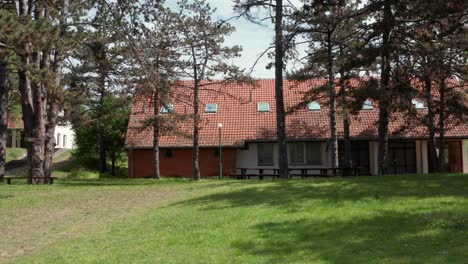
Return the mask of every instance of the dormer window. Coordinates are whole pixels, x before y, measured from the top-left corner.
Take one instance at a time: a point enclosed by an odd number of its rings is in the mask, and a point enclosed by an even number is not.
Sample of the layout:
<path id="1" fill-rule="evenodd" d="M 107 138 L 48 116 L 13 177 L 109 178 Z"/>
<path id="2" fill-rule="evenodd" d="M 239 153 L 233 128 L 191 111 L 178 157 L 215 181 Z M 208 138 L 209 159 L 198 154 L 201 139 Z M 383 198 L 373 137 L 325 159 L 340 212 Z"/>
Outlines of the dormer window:
<path id="1" fill-rule="evenodd" d="M 372 101 L 370 99 L 366 99 L 363 104 L 362 109 L 363 110 L 370 110 L 374 109 L 373 104 L 372 106 Z"/>
<path id="2" fill-rule="evenodd" d="M 310 102 L 308 105 L 308 110 L 311 111 L 319 111 L 321 108 L 320 103 L 319 103 L 315 101 L 314 102 Z"/>
<path id="3" fill-rule="evenodd" d="M 425 107 L 424 102 L 417 99 L 412 99 L 412 103 L 416 109 L 424 109 Z"/>
<path id="4" fill-rule="evenodd" d="M 216 104 L 207 104 L 205 108 L 205 112 L 208 113 L 217 113 L 217 111 L 218 105 Z"/>
<path id="5" fill-rule="evenodd" d="M 166 106 L 162 106 L 160 112 L 160 113 L 165 114 L 172 112 L 173 112 L 173 104 L 167 104 Z"/>
<path id="6" fill-rule="evenodd" d="M 261 102 L 257 104 L 257 111 L 260 112 L 269 112 L 270 110 L 269 103 L 267 102 Z"/>

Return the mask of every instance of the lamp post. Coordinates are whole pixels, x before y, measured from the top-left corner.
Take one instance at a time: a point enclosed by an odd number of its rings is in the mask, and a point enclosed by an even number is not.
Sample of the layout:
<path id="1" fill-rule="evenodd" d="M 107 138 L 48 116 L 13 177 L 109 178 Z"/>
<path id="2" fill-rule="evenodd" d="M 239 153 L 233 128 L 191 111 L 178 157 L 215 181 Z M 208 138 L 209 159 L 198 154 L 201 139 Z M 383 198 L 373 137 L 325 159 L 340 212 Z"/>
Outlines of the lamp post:
<path id="1" fill-rule="evenodd" d="M 222 123 L 218 123 L 217 126 L 219 133 L 218 132 L 219 138 L 219 179 L 221 179 L 223 178 L 222 171 L 222 152 L 221 131 L 223 127 L 223 125 Z"/>

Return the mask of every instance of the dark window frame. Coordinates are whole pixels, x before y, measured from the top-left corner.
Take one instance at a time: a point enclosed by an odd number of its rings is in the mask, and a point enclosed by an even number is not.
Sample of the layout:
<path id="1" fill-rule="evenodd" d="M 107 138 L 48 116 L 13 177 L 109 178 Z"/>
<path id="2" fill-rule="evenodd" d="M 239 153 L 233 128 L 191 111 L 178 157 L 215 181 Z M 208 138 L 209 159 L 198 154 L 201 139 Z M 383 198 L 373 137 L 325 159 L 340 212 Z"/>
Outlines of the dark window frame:
<path id="1" fill-rule="evenodd" d="M 257 144 L 257 165 L 260 166 L 273 166 L 274 164 L 274 144 L 270 143 L 261 143 Z M 261 153 L 260 149 L 265 147 L 267 146 L 271 147 L 271 162 L 263 162 L 262 159 L 265 159 L 260 157 Z M 265 151 L 264 149 L 263 151 Z"/>
<path id="2" fill-rule="evenodd" d="M 322 144 L 322 142 L 291 142 L 289 143 L 288 144 L 288 153 L 289 153 L 288 157 L 290 165 L 323 165 Z M 293 160 L 292 153 L 293 153 L 291 147 L 289 147 L 293 144 L 300 144 L 303 154 L 302 153 L 303 158 L 303 162 L 297 162 Z M 313 145 L 315 145 L 313 150 L 318 150 L 319 156 L 319 160 L 310 161 L 308 149 Z"/>

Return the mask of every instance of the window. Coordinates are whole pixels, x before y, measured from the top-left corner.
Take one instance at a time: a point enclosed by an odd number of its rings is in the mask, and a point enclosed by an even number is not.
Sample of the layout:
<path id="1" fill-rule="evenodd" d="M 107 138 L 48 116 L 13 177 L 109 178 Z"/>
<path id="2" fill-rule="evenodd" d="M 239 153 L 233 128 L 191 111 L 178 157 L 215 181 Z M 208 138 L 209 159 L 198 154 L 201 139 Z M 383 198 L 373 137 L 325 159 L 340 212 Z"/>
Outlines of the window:
<path id="1" fill-rule="evenodd" d="M 320 103 L 313 101 L 315 102 L 310 102 L 308 105 L 308 110 L 311 111 L 317 111 L 321 109 Z"/>
<path id="2" fill-rule="evenodd" d="M 269 107 L 269 103 L 267 102 L 261 102 L 257 104 L 257 111 L 260 112 L 269 112 L 270 108 Z"/>
<path id="3" fill-rule="evenodd" d="M 416 161 L 416 145 L 414 141 L 394 141 L 388 143 L 388 151 L 387 158 L 384 169 L 384 174 L 393 174 L 412 173 L 416 173 L 417 162 Z"/>
<path id="4" fill-rule="evenodd" d="M 167 104 L 166 106 L 162 106 L 160 112 L 164 114 L 168 113 L 173 112 L 173 104 Z M 167 105 L 167 109 L 166 107 Z"/>
<path id="5" fill-rule="evenodd" d="M 59 147 L 60 147 L 61 143 L 60 145 L 61 134 L 59 132 L 57 135 L 57 139 L 56 146 Z"/>
<path id="6" fill-rule="evenodd" d="M 297 142 L 293 143 L 289 143 L 290 161 L 293 164 L 304 164 L 305 160 L 304 145 L 302 142 Z"/>
<path id="7" fill-rule="evenodd" d="M 445 145 L 444 148 L 444 164 L 448 164 L 449 162 L 449 152 L 448 145 Z M 436 149 L 437 158 L 440 154 L 440 150 L 438 146 Z"/>
<path id="8" fill-rule="evenodd" d="M 306 155 L 306 162 L 307 164 L 316 165 L 321 165 L 322 163 L 322 152 L 321 145 L 323 145 L 319 142 L 307 142 L 309 143 L 305 143 Z"/>
<path id="9" fill-rule="evenodd" d="M 321 155 L 321 142 L 306 142 L 308 143 L 301 142 L 288 143 L 289 157 L 291 164 L 299 164 L 318 165 L 322 164 Z"/>
<path id="10" fill-rule="evenodd" d="M 372 101 L 370 99 L 366 99 L 363 104 L 362 109 L 365 110 L 369 110 L 373 109 Z"/>
<path id="11" fill-rule="evenodd" d="M 207 104 L 205 110 L 206 113 L 217 113 L 218 104 L 217 106 L 217 104 L 213 104 L 209 103 L 211 104 Z"/>
<path id="12" fill-rule="evenodd" d="M 425 107 L 424 102 L 421 101 L 417 99 L 412 99 L 412 103 L 415 107 L 417 109 L 424 109 Z"/>
<path id="13" fill-rule="evenodd" d="M 261 143 L 257 145 L 258 165 L 260 166 L 264 166 L 273 165 L 274 163 L 273 158 L 274 160 L 274 145 L 270 143 Z"/>
<path id="14" fill-rule="evenodd" d="M 172 149 L 166 149 L 165 152 L 164 156 L 167 158 L 169 158 L 173 156 L 173 154 Z"/>
<path id="15" fill-rule="evenodd" d="M 67 142 L 67 136 L 65 135 L 63 135 L 63 142 L 62 143 L 64 148 L 66 148 Z"/>

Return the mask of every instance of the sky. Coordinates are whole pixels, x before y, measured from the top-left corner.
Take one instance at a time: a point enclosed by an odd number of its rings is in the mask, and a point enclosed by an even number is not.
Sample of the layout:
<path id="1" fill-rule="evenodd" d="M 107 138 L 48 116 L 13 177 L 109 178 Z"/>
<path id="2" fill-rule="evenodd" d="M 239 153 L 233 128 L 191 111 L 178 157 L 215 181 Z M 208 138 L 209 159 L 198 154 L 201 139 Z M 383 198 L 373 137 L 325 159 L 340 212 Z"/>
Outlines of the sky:
<path id="1" fill-rule="evenodd" d="M 272 24 L 268 21 L 265 22 L 265 26 L 255 24 L 243 18 L 230 20 L 230 24 L 234 26 L 236 30 L 232 35 L 227 37 L 225 43 L 227 45 L 240 45 L 243 49 L 241 57 L 233 60 L 233 63 L 242 68 L 250 70 L 258 57 L 265 49 L 269 47 L 273 40 L 274 34 L 274 29 Z M 233 10 L 233 2 L 230 0 L 208 0 L 211 6 L 217 9 L 214 19 L 217 20 L 225 20 L 236 15 L 236 14 Z M 274 68 L 266 69 L 266 67 L 271 60 L 265 54 L 259 61 L 254 69 L 253 68 L 252 76 L 256 78 L 274 78 Z"/>
<path id="2" fill-rule="evenodd" d="M 232 0 L 206 0 L 212 8 L 216 9 L 213 19 L 215 21 L 224 21 L 228 20 L 231 25 L 237 30 L 225 38 L 225 45 L 228 46 L 238 45 L 242 47 L 241 57 L 233 59 L 232 63 L 249 72 L 252 68 L 251 76 L 256 78 L 263 79 L 269 79 L 274 78 L 274 68 L 266 69 L 266 66 L 273 61 L 266 54 L 260 58 L 256 65 L 255 62 L 264 51 L 272 44 L 274 36 L 274 26 L 270 20 L 265 20 L 263 25 L 253 23 L 244 18 L 232 18 L 238 15 L 234 10 L 234 4 Z M 170 7 L 175 7 L 177 0 L 166 0 L 166 4 Z M 290 0 L 290 3 L 298 4 L 298 0 Z M 300 54 L 305 50 L 300 46 L 298 49 Z M 288 65 L 287 69 L 291 69 L 294 65 Z M 262 18 L 262 13 L 258 13 L 259 17 Z"/>

